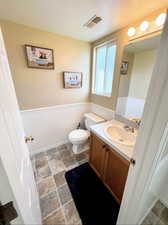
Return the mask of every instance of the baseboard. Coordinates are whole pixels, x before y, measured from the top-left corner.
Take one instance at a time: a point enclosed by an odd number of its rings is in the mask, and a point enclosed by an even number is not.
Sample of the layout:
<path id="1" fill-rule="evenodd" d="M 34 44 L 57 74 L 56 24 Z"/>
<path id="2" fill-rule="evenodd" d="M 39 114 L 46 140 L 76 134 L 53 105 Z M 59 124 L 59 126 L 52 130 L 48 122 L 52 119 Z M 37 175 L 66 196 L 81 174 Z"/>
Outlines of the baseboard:
<path id="1" fill-rule="evenodd" d="M 139 225 L 141 225 L 147 216 L 149 214 L 156 203 L 157 201 L 157 199 L 155 199 L 149 208 L 146 212 L 144 216 L 142 218 L 138 224 Z"/>

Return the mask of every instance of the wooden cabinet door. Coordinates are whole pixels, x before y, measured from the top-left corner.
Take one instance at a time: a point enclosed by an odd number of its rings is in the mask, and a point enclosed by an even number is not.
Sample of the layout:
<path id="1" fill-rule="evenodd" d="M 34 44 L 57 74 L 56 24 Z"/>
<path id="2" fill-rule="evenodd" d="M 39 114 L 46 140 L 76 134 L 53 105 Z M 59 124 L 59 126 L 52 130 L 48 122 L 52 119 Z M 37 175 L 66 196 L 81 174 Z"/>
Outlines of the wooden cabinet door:
<path id="1" fill-rule="evenodd" d="M 104 172 L 104 165 L 105 159 L 106 147 L 103 141 L 102 141 L 97 137 L 93 134 L 91 136 L 91 144 L 90 155 L 90 159 L 89 161 L 91 166 L 99 177 L 102 177 Z"/>
<path id="2" fill-rule="evenodd" d="M 121 203 L 122 198 L 126 181 L 129 167 L 129 161 L 128 161 L 118 154 L 115 150 L 107 148 L 107 153 L 105 163 L 104 178 L 104 182 L 108 188 L 109 188 L 116 200 L 120 203 Z"/>

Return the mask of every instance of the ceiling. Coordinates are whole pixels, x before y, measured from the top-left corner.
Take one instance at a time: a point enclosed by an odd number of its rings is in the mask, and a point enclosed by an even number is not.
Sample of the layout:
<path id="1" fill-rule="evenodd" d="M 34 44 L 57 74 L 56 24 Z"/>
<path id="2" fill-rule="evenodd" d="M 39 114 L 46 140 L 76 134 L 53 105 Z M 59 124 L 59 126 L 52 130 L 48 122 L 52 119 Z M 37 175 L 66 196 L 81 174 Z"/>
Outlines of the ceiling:
<path id="1" fill-rule="evenodd" d="M 167 6 L 167 0 L 147 0 L 149 1 L 143 0 L 0 0 L 0 18 L 18 23 L 52 32 L 71 37 L 77 39 L 86 41 L 91 42 L 100 38 L 135 21 L 147 15 L 156 10 Z M 96 25 L 94 28 L 90 29 L 83 26 L 89 19 L 95 15 L 102 17 L 103 21 Z"/>
<path id="2" fill-rule="evenodd" d="M 156 49 L 158 49 L 160 42 L 161 35 L 157 35 L 159 36 L 150 37 L 152 38 L 147 38 L 141 41 L 138 41 L 138 42 L 127 45 L 125 49 L 123 50 L 131 53 L 135 53 L 145 51 Z"/>

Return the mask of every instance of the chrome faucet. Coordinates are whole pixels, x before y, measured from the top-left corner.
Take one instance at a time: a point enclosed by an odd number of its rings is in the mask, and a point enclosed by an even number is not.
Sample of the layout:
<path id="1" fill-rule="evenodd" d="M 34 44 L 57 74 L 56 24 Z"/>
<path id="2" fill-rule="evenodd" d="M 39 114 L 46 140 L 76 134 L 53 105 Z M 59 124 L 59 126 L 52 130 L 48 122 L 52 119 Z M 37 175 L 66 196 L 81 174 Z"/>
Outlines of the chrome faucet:
<path id="1" fill-rule="evenodd" d="M 124 129 L 133 133 L 135 132 L 135 128 L 131 126 L 126 125 L 125 124 Z"/>
<path id="2" fill-rule="evenodd" d="M 133 133 L 135 133 L 135 129 L 139 129 L 141 122 L 142 121 L 138 118 L 134 118 L 130 120 L 133 121 L 135 124 L 135 126 L 131 125 L 126 125 L 125 124 L 124 129 Z"/>
<path id="3" fill-rule="evenodd" d="M 141 123 L 141 119 L 137 118 L 133 118 L 132 121 L 134 121 L 136 124 L 139 129 Z"/>

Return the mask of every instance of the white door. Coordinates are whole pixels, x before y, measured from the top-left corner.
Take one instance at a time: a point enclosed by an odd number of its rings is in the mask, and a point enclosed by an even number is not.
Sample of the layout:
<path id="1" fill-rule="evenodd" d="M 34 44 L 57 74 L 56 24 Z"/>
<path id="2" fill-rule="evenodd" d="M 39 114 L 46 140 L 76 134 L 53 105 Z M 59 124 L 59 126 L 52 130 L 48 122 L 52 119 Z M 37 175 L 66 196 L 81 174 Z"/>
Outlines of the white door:
<path id="1" fill-rule="evenodd" d="M 163 164 L 167 156 L 168 128 L 168 58 L 168 17 L 163 32 L 153 73 L 143 114 L 142 123 L 135 148 L 133 157 L 136 161 L 135 166 L 131 165 L 129 171 L 128 177 L 120 210 L 117 224 L 140 224 L 145 216 L 150 210 L 156 200 L 161 198 L 160 193 L 166 189 L 160 189 L 163 185 L 167 185 L 167 183 L 163 184 L 164 179 L 168 180 L 168 167 L 167 170 L 167 177 L 165 177 L 165 167 Z M 164 168 L 164 178 L 162 172 L 162 168 Z M 168 195 L 168 191 L 164 194 Z"/>
<path id="2" fill-rule="evenodd" d="M 23 220 L 21 215 L 20 214 L 20 210 L 19 212 L 18 206 L 13 194 L 8 178 L 3 166 L 2 162 L 0 160 L 0 182 L 1 180 L 0 185 L 0 205 L 3 206 L 12 201 L 14 207 L 17 212 L 18 216 L 10 221 L 11 224 L 23 224 Z M 1 225 L 1 221 L 0 223 Z"/>
<path id="3" fill-rule="evenodd" d="M 4 43 L 1 30 L 0 31 L 0 159 L 5 172 L 7 177 L 15 200 L 17 204 L 18 209 L 24 223 L 25 224 L 41 224 L 41 216 L 38 196 L 31 163 L 28 149 L 25 143 L 24 138 L 24 132 L 18 105 L 14 87 L 11 75 L 8 61 L 7 57 Z"/>

